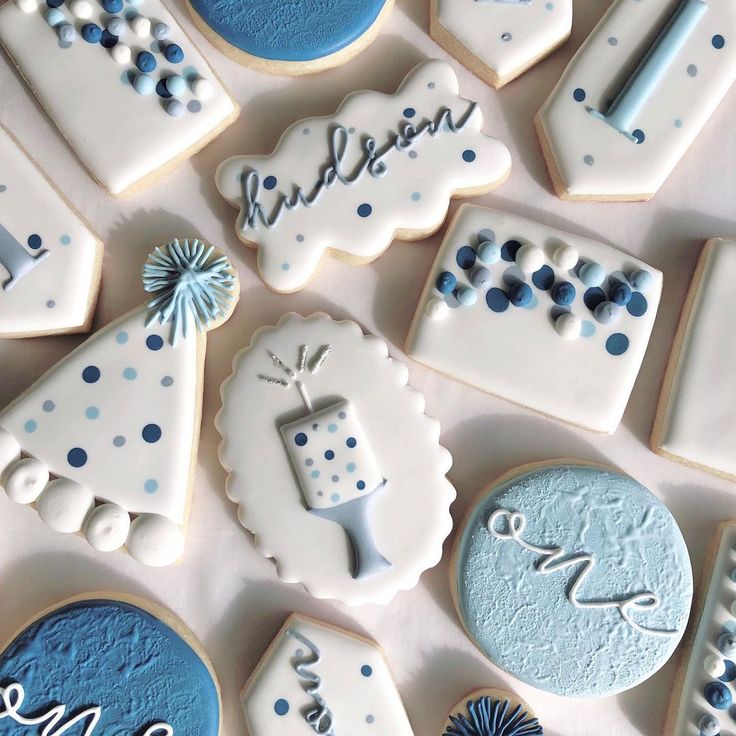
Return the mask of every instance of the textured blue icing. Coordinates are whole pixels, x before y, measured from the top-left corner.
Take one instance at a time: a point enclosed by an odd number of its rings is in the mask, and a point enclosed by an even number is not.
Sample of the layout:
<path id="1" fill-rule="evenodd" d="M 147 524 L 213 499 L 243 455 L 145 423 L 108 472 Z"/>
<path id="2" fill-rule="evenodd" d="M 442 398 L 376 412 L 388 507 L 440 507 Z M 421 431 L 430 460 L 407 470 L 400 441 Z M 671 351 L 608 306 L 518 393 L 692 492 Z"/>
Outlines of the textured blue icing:
<path id="1" fill-rule="evenodd" d="M 687 622 L 693 591 L 691 568 L 687 549 L 676 522 L 663 504 L 634 480 L 611 471 L 587 466 L 563 465 L 533 469 L 506 482 L 483 499 L 474 510 L 460 540 L 456 562 L 458 602 L 466 630 L 482 651 L 496 664 L 526 683 L 564 696 L 594 697 L 617 693 L 642 681 L 662 666 L 676 648 Z M 512 540 L 497 539 L 485 527 L 492 513 L 501 508 L 526 515 L 525 540 L 540 547 L 562 547 L 568 555 L 585 552 L 594 556 L 596 563 L 576 594 L 580 601 L 610 601 L 648 591 L 658 594 L 662 604 L 656 610 L 633 611 L 632 618 L 639 626 L 677 632 L 675 636 L 660 636 L 638 631 L 627 623 L 616 609 L 576 609 L 566 597 L 580 570 L 580 565 L 542 575 L 536 569 L 542 557 L 521 547 Z"/>
<path id="2" fill-rule="evenodd" d="M 253 56 L 270 60 L 301 62 L 316 60 L 337 52 L 353 43 L 369 30 L 388 0 L 191 0 L 192 7 L 212 30 L 233 46 Z"/>
<path id="3" fill-rule="evenodd" d="M 130 604 L 105 600 L 89 600 L 68 605 L 49 614 L 26 628 L 0 656 L 0 688 L 16 682 L 24 686 L 25 698 L 20 711 L 23 715 L 46 713 L 52 705 L 65 704 L 70 717 L 91 706 L 101 706 L 101 717 L 94 736 L 139 736 L 155 723 L 165 722 L 171 725 L 176 736 L 217 736 L 219 728 L 219 699 L 217 689 L 209 670 L 196 653 L 177 633 L 152 615 Z M 5 717 L 0 731 L 4 736 L 34 736 L 41 728 L 20 725 Z M 70 735 L 82 734 L 83 728 L 75 726 Z"/>

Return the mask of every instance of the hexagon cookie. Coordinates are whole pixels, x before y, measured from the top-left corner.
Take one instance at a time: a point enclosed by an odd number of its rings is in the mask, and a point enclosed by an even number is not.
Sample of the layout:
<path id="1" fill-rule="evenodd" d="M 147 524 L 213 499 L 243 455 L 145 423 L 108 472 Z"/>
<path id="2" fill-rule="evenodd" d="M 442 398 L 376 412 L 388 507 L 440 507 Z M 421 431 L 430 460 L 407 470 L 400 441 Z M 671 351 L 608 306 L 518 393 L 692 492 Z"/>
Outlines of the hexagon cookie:
<path id="1" fill-rule="evenodd" d="M 376 643 L 351 632 L 293 613 L 286 622 L 251 676 L 241 695 L 249 736 L 309 736 L 334 733 L 333 727 L 339 727 L 339 732 L 353 736 L 373 736 L 378 733 L 394 736 L 414 736 L 400 696 L 389 671 L 386 659 Z"/>

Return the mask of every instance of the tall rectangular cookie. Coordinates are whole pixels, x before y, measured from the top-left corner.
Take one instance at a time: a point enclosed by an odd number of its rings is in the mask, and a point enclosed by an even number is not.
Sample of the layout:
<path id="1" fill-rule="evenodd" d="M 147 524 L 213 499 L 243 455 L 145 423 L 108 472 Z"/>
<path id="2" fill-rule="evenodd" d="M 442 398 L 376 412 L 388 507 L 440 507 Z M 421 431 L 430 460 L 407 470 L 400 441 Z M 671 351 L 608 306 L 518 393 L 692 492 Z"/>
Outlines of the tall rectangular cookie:
<path id="1" fill-rule="evenodd" d="M 140 0 L 123 4 L 123 0 L 10 0 L 0 7 L 0 42 L 61 132 L 93 177 L 113 195 L 129 194 L 144 187 L 202 148 L 236 118 L 239 110 L 209 65 L 160 0 Z"/>
<path id="2" fill-rule="evenodd" d="M 736 482 L 736 345 L 733 335 L 732 317 L 736 309 L 736 241 L 715 238 L 708 241 L 700 258 L 679 326 L 665 379 L 651 441 L 653 450 L 659 454 Z"/>

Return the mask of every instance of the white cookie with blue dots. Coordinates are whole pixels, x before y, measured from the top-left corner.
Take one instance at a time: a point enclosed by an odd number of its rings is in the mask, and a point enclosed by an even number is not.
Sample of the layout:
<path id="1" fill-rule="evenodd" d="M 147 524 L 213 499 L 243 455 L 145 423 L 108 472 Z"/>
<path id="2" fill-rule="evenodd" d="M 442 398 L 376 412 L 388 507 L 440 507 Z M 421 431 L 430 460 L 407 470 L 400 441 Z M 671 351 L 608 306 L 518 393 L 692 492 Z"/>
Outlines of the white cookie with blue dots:
<path id="1" fill-rule="evenodd" d="M 393 736 L 413 736 L 413 732 L 399 693 L 394 683 L 384 654 L 375 642 L 346 630 L 293 613 L 279 632 L 247 683 L 241 696 L 249 736 L 312 736 L 316 734 L 348 734 L 352 736 L 373 736 L 378 733 Z"/>
<path id="2" fill-rule="evenodd" d="M 55 124 L 94 178 L 111 194 L 128 196 L 145 187 L 205 146 L 236 118 L 240 111 L 210 66 L 160 0 L 14 0 L 0 6 L 0 42 Z"/>
<path id="3" fill-rule="evenodd" d="M 500 88 L 522 74 L 551 53 L 568 39 L 571 31 L 573 10 L 572 0 L 431 0 L 430 35 L 444 48 L 482 79 L 496 88 Z"/>
<path id="4" fill-rule="evenodd" d="M 647 348 L 659 304 L 662 286 L 661 272 L 615 248 L 508 213 L 465 204 L 458 211 L 441 246 L 416 311 L 405 349 L 411 357 L 445 374 L 507 400 L 583 428 L 603 433 L 614 433 L 622 417 Z"/>
<path id="5" fill-rule="evenodd" d="M 102 252 L 102 245 L 65 198 L 57 191 L 6 130 L 0 125 L 0 337 L 13 338 L 89 331 L 100 283 Z"/>
<path id="6" fill-rule="evenodd" d="M 701 594 L 701 608 L 693 617 L 695 627 L 686 647 L 682 650 L 679 669 L 672 689 L 672 696 L 663 733 L 672 736 L 725 736 L 736 733 L 736 711 L 733 706 L 736 695 L 736 521 L 732 520 L 722 524 L 719 528 L 704 567 L 705 572 Z"/>
<path id="7" fill-rule="evenodd" d="M 182 556 L 192 488 L 192 474 L 198 446 L 206 333 L 229 317 L 239 295 L 237 275 L 227 259 L 205 243 L 197 241 L 172 241 L 152 254 L 144 269 L 144 288 L 152 294 L 151 301 L 95 333 L 0 414 L 0 484 L 10 499 L 22 504 L 33 504 L 41 517 L 52 529 L 66 533 L 82 532 L 90 544 L 99 551 L 113 551 L 125 545 L 130 554 L 144 564 L 156 567 L 171 564 Z"/>
<path id="8" fill-rule="evenodd" d="M 565 72 L 536 117 L 537 130 L 557 195 L 564 199 L 627 201 L 646 201 L 658 191 L 733 84 L 736 74 L 736 4 L 731 0 L 616 0 L 569 64 Z"/>
<path id="9" fill-rule="evenodd" d="M 430 59 L 413 69 L 393 96 L 370 91 L 354 92 L 343 101 L 335 115 L 299 121 L 286 130 L 273 153 L 268 156 L 238 156 L 226 160 L 217 168 L 216 185 L 222 196 L 239 211 L 235 232 L 245 244 L 258 247 L 258 270 L 263 281 L 274 291 L 286 293 L 304 288 L 315 275 L 326 253 L 352 264 L 367 263 L 378 257 L 395 237 L 411 240 L 425 237 L 442 226 L 451 197 L 473 196 L 500 186 L 510 171 L 511 157 L 505 145 L 482 133 L 483 115 L 477 103 L 459 97 L 459 81 L 448 63 Z"/>

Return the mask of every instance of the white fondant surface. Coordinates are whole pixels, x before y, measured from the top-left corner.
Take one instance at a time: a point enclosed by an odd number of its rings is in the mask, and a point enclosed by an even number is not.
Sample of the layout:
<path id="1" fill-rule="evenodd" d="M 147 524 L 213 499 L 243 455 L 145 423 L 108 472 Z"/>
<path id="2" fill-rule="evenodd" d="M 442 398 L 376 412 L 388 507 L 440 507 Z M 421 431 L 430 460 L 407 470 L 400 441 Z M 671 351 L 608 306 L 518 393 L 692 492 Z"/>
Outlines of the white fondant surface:
<path id="1" fill-rule="evenodd" d="M 605 113 L 611 97 L 616 95 L 655 36 L 682 0 L 616 0 L 606 15 L 578 51 L 540 111 L 540 119 L 561 177 L 569 195 L 607 197 L 649 195 L 656 193 L 709 119 L 736 78 L 736 5 L 730 0 L 708 0 L 708 7 L 635 119 L 633 129 L 643 131 L 646 140 L 639 145 L 591 114 L 590 109 Z M 712 40 L 719 35 L 726 40 L 722 48 L 716 50 Z M 585 101 L 577 101 L 573 95 L 578 88 L 585 92 Z M 718 146 L 707 155 L 717 156 Z"/>
<path id="2" fill-rule="evenodd" d="M 82 21 L 75 19 L 65 4 L 61 8 L 66 20 L 77 26 L 77 40 L 68 48 L 61 48 L 56 32 L 45 20 L 46 3 L 42 3 L 36 12 L 24 13 L 10 0 L 0 7 L 0 43 L 15 61 L 51 118 L 93 176 L 113 194 L 121 193 L 141 179 L 179 156 L 223 123 L 234 112 L 234 104 L 201 53 L 184 34 L 177 21 L 159 0 L 143 0 L 135 5 L 135 13 L 167 24 L 172 32 L 166 43 L 174 42 L 184 50 L 184 60 L 176 64 L 168 62 L 161 52 L 155 51 L 157 67 L 151 75 L 154 81 L 192 69 L 192 79 L 199 75 L 213 82 L 214 95 L 202 103 L 200 112 L 190 112 L 186 106 L 197 99 L 188 87 L 180 98 L 186 110 L 181 117 L 171 117 L 163 107 L 165 101 L 155 92 L 141 96 L 123 76 L 127 72 L 137 72 L 135 60 L 139 51 L 149 51 L 154 40 L 150 35 L 140 38 L 126 21 L 127 32 L 119 39 L 132 49 L 132 62 L 120 65 L 101 44 L 89 44 L 81 38 Z M 92 21 L 103 26 L 108 15 L 96 1 Z"/>
<path id="3" fill-rule="evenodd" d="M 45 249 L 49 254 L 14 283 L 10 291 L 0 287 L 0 336 L 69 330 L 81 326 L 87 318 L 90 291 L 97 286 L 99 275 L 96 271 L 98 244 L 95 236 L 6 132 L 0 126 L 0 223 L 30 255 Z M 41 247 L 35 251 L 26 245 L 33 234 L 41 239 Z M 0 262 L 0 285 L 9 276 Z"/>
<path id="4" fill-rule="evenodd" d="M 685 460 L 736 477 L 736 392 L 732 378 L 736 373 L 736 341 L 730 338 L 732 327 L 731 317 L 736 311 L 736 240 L 717 239 L 706 245 L 705 264 L 685 334 L 683 338 L 659 444 L 664 450 Z"/>

